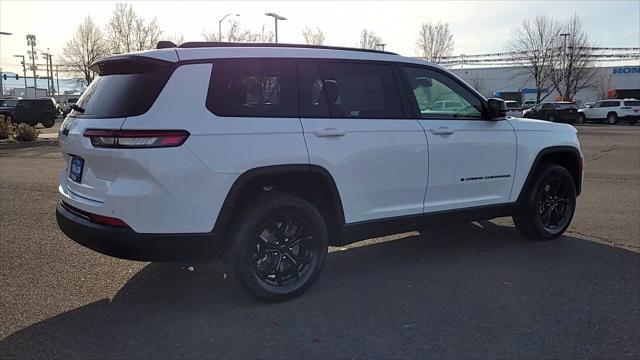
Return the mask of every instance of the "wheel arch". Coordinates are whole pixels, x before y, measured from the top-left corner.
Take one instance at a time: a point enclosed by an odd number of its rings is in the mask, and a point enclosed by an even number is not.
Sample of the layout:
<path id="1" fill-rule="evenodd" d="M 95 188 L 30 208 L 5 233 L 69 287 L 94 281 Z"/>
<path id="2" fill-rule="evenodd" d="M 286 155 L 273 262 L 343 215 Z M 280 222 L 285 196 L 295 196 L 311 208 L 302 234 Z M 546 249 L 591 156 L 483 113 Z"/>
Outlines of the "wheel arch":
<path id="1" fill-rule="evenodd" d="M 571 173 L 576 189 L 576 195 L 579 195 L 581 191 L 582 177 L 582 164 L 583 160 L 581 155 L 577 148 L 570 146 L 552 146 L 540 150 L 533 161 L 528 174 L 518 196 L 517 203 L 520 203 L 525 195 L 524 195 L 528 188 L 534 180 L 534 175 L 537 169 L 543 162 L 554 163 L 563 166 Z"/>
<path id="2" fill-rule="evenodd" d="M 319 209 L 326 221 L 329 229 L 330 239 L 339 239 L 341 229 L 345 222 L 344 212 L 341 199 L 333 177 L 326 169 L 318 165 L 300 164 L 288 164 L 259 167 L 247 170 L 238 177 L 229 190 L 216 220 L 213 231 L 219 234 L 224 234 L 231 226 L 246 203 L 262 192 L 276 190 L 287 191 L 303 197 L 312 202 Z"/>

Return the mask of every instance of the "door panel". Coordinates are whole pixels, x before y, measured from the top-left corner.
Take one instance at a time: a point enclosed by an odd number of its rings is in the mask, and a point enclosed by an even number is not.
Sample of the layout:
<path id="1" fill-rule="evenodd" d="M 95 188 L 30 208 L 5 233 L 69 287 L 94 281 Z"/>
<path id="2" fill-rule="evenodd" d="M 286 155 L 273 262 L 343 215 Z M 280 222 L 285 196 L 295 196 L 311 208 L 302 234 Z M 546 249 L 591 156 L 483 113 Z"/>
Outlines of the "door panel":
<path id="1" fill-rule="evenodd" d="M 399 93 L 399 87 L 388 64 L 360 62 L 298 61 L 298 72 L 303 132 L 308 150 L 310 163 L 324 167 L 331 173 L 339 191 L 347 223 L 422 213 L 427 180 L 427 143 L 424 131 L 416 119 L 405 118 Z"/>
<path id="2" fill-rule="evenodd" d="M 425 212 L 439 211 L 509 202 L 516 161 L 516 142 L 514 130 L 506 120 L 493 121 L 473 120 L 458 120 L 450 119 L 444 120 L 424 119 L 420 121 L 426 132 L 429 146 L 429 179 L 425 202 Z M 437 134 L 443 128 L 449 129 L 450 134 Z"/>
<path id="3" fill-rule="evenodd" d="M 514 130 L 507 120 L 482 120 L 482 100 L 462 83 L 447 73 L 429 68 L 406 66 L 404 70 L 407 85 L 413 94 L 412 100 L 415 111 L 420 118 L 419 122 L 425 131 L 428 142 L 428 184 L 424 204 L 424 213 L 504 203 L 509 202 L 516 162 L 516 139 Z"/>

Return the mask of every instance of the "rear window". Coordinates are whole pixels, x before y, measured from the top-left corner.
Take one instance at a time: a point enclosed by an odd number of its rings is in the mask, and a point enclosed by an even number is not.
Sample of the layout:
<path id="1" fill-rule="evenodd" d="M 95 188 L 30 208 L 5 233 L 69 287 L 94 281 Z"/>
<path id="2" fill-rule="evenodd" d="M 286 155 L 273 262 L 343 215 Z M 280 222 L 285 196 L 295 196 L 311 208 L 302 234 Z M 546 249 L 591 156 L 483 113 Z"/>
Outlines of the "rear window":
<path id="1" fill-rule="evenodd" d="M 624 101 L 624 106 L 640 106 L 640 101 Z"/>
<path id="2" fill-rule="evenodd" d="M 163 88 L 172 73 L 172 68 L 169 63 L 141 60 L 119 60 L 103 63 L 93 70 L 98 70 L 99 74 L 92 82 L 77 101 L 77 105 L 84 109 L 84 113 L 72 112 L 73 116 L 100 118 L 109 118 L 135 116 L 145 113 L 151 106 Z"/>
<path id="3" fill-rule="evenodd" d="M 575 104 L 557 103 L 559 104 L 555 104 L 555 108 L 558 109 L 577 109 L 577 107 Z"/>
<path id="4" fill-rule="evenodd" d="M 518 103 L 514 102 L 506 102 L 506 105 L 507 109 L 517 109 L 521 106 Z"/>

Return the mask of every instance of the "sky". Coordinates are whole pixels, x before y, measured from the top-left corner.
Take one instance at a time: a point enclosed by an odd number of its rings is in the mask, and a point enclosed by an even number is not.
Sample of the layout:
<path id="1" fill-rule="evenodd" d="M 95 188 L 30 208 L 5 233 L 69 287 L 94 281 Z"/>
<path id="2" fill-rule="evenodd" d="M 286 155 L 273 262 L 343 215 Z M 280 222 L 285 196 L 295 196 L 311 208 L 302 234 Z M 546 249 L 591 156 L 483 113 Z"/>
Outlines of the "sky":
<path id="1" fill-rule="evenodd" d="M 183 34 L 186 41 L 203 40 L 202 31 L 217 31 L 218 20 L 228 13 L 238 14 L 237 19 L 242 27 L 258 31 L 263 25 L 272 30 L 273 19 L 263 13 L 274 12 L 289 19 L 278 23 L 280 42 L 303 43 L 302 29 L 308 26 L 321 28 L 326 34 L 325 45 L 356 46 L 361 30 L 367 28 L 378 34 L 387 45 L 386 50 L 409 56 L 416 56 L 415 43 L 422 22 L 448 22 L 455 37 L 455 54 L 467 54 L 497 52 L 505 50 L 513 28 L 525 18 L 541 14 L 563 21 L 575 13 L 581 16 L 590 37 L 596 46 L 619 47 L 640 47 L 640 1 L 470 1 L 217 1 L 130 1 L 135 11 L 146 20 L 156 17 L 163 31 L 170 35 Z M 85 16 L 90 15 L 99 26 L 105 27 L 116 2 L 111 1 L 29 1 L 0 0 L 0 31 L 10 32 L 14 35 L 0 35 L 0 65 L 3 71 L 18 71 L 20 60 L 11 56 L 15 54 L 27 54 L 26 34 L 34 34 L 37 38 L 37 48 L 43 50 L 50 49 L 54 63 L 77 26 Z M 225 20 L 222 33 L 229 24 Z"/>

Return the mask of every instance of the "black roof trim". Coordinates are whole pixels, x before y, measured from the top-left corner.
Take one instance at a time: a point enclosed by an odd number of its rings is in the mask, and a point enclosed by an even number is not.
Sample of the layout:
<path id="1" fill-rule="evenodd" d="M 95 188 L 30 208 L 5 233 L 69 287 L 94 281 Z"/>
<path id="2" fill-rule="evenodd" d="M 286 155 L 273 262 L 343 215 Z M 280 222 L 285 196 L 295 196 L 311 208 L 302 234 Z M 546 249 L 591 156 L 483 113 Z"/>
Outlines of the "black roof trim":
<path id="1" fill-rule="evenodd" d="M 330 50 L 352 51 L 376 53 L 394 55 L 399 55 L 392 52 L 378 50 L 355 48 L 345 47 L 329 46 L 317 45 L 297 44 L 275 43 L 249 43 L 227 42 L 187 42 L 175 47 L 180 48 L 196 48 L 219 47 L 244 47 L 287 48 L 321 49 Z"/>

